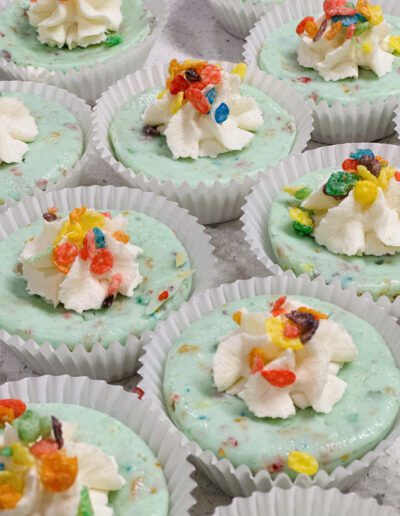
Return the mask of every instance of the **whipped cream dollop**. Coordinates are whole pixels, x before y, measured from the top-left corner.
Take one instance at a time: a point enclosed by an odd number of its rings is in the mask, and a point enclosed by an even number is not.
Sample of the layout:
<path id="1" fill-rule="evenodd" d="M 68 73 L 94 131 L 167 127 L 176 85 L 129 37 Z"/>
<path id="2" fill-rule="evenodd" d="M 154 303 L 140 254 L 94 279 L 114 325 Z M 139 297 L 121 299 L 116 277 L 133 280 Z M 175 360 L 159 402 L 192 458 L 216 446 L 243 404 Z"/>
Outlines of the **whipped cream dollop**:
<path id="1" fill-rule="evenodd" d="M 351 337 L 342 325 L 328 318 L 328 315 L 316 311 L 296 300 L 281 296 L 269 310 L 264 313 L 252 313 L 242 308 L 232 316 L 238 325 L 236 330 L 221 338 L 213 362 L 214 381 L 218 391 L 238 396 L 244 400 L 250 411 L 258 417 L 288 418 L 296 413 L 296 408 L 312 407 L 316 412 L 325 413 L 331 412 L 334 406 L 344 395 L 347 383 L 336 375 L 344 363 L 353 361 L 357 355 L 357 350 Z"/>
<path id="2" fill-rule="evenodd" d="M 298 25 L 297 30 L 301 40 L 298 50 L 298 61 L 301 66 L 315 69 L 325 81 L 335 81 L 347 78 L 358 78 L 360 68 L 371 70 L 380 78 L 392 70 L 394 59 L 393 53 L 397 47 L 398 37 L 390 36 L 392 28 L 385 20 L 380 6 L 373 5 L 364 0 L 360 0 L 354 4 L 345 0 L 325 0 L 324 5 L 324 14 L 317 18 L 307 17 Z"/>
<path id="3" fill-rule="evenodd" d="M 135 289 L 142 281 L 137 258 L 142 252 L 141 248 L 129 243 L 129 236 L 126 232 L 127 220 L 122 214 L 113 217 L 108 213 L 102 213 L 83 207 L 74 209 L 67 218 L 57 218 L 54 212 L 45 214 L 43 231 L 27 243 L 20 256 L 23 276 L 26 280 L 29 293 L 38 295 L 55 306 L 62 302 L 65 309 L 81 313 L 86 310 L 109 308 L 118 293 L 131 298 Z"/>
<path id="4" fill-rule="evenodd" d="M 59 421 L 55 418 L 40 417 L 33 411 L 29 409 L 20 417 L 21 423 L 17 425 L 6 423 L 4 432 L 0 439 L 0 463 L 3 467 L 1 474 L 6 475 L 1 484 L 9 485 L 13 495 L 12 500 L 4 501 L 0 493 L 0 504 L 3 514 L 13 516 L 77 516 L 79 509 L 86 509 L 82 513 L 98 516 L 113 516 L 114 512 L 108 505 L 108 493 L 122 488 L 125 484 L 125 480 L 119 473 L 115 458 L 106 454 L 96 446 L 74 440 L 75 424 Z M 42 425 L 53 425 L 52 431 L 40 430 L 33 436 L 35 424 L 40 421 Z"/>
<path id="5" fill-rule="evenodd" d="M 254 98 L 241 95 L 240 87 L 246 73 L 245 64 L 236 65 L 231 72 L 225 71 L 216 65 L 201 61 L 188 60 L 181 64 L 174 60 L 170 64 L 170 75 L 167 81 L 167 87 L 145 111 L 143 120 L 146 127 L 152 127 L 165 136 L 167 144 L 172 153 L 174 159 L 184 158 L 215 157 L 222 153 L 240 150 L 248 146 L 254 136 L 254 132 L 263 125 L 263 114 Z"/>
<path id="6" fill-rule="evenodd" d="M 8 164 L 13 163 L 20 163 L 28 150 L 28 143 L 34 141 L 38 133 L 38 129 L 34 117 L 31 116 L 29 111 L 22 101 L 15 97 L 0 97 L 0 165 L 3 161 Z"/>
<path id="7" fill-rule="evenodd" d="M 122 21 L 121 0 L 32 0 L 27 12 L 29 23 L 37 29 L 38 38 L 41 43 L 60 48 L 66 46 L 70 49 L 98 44 L 106 40 L 108 32 L 114 32 L 119 30 Z"/>
<path id="8" fill-rule="evenodd" d="M 290 214 L 294 222 L 294 228 L 301 233 L 303 229 L 308 227 L 310 231 L 304 231 L 303 234 L 312 234 L 317 243 L 324 246 L 333 253 L 350 256 L 363 255 L 379 256 L 397 254 L 400 250 L 400 174 L 382 158 L 377 159 L 369 148 L 353 153 L 350 158 L 343 163 L 343 167 L 348 170 L 332 173 L 328 180 L 322 183 L 303 200 L 299 209 L 291 209 Z M 296 222 L 301 224 L 296 227 Z"/>

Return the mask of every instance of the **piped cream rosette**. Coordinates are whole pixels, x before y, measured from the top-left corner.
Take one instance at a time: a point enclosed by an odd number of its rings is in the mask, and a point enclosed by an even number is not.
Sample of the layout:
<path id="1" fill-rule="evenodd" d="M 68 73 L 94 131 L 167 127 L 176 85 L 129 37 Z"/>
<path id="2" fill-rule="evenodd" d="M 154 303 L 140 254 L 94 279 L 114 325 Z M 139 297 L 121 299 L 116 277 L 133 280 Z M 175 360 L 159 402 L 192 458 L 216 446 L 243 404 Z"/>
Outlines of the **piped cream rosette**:
<path id="1" fill-rule="evenodd" d="M 312 98 L 309 102 L 313 110 L 314 124 L 313 140 L 323 143 L 330 144 L 349 142 L 361 142 L 374 141 L 391 135 L 394 129 L 393 122 L 393 113 L 399 103 L 395 96 L 390 95 L 385 99 L 358 103 L 354 102 L 344 105 L 337 101 L 330 107 L 325 100 L 316 104 Z M 257 65 L 260 51 L 269 35 L 278 28 L 292 21 L 300 22 L 311 14 L 317 16 L 321 12 L 322 0 L 303 0 L 299 2 L 285 2 L 284 4 L 271 7 L 265 15 L 256 23 L 247 37 L 243 50 L 243 56 L 248 65 Z M 334 55 L 333 63 L 339 66 L 341 74 L 350 72 L 354 75 L 356 57 L 353 46 L 349 51 L 348 44 L 343 49 L 352 55 L 352 63 L 349 64 L 347 55 L 338 56 Z M 395 0 L 380 0 L 380 4 L 384 13 L 400 17 L 400 4 Z M 303 44 L 302 60 L 306 64 L 311 67 L 316 62 L 311 60 L 309 50 L 303 47 L 308 45 L 307 39 Z M 393 47 L 389 47 L 389 42 L 385 43 L 380 48 L 385 55 L 387 61 L 392 59 Z M 360 63 L 371 65 L 371 55 L 364 52 L 358 53 Z M 382 63 L 374 61 L 376 65 L 376 70 L 382 73 L 385 67 Z M 326 61 L 325 72 L 333 60 L 329 57 Z M 327 43 L 323 42 L 320 52 L 326 52 Z M 384 34 L 380 35 L 378 30 L 376 36 L 377 40 Z"/>
<path id="2" fill-rule="evenodd" d="M 285 419 L 296 414 L 296 408 L 304 409 L 311 406 L 315 412 L 330 413 L 337 402 L 343 397 L 347 384 L 337 376 L 343 364 L 354 360 L 357 355 L 357 350 L 351 337 L 342 325 L 330 319 L 327 314 L 319 313 L 293 298 L 288 299 L 283 295 L 275 304 L 269 313 L 252 313 L 242 309 L 232 316 L 239 326 L 237 330 L 221 338 L 213 360 L 214 370 L 214 381 L 219 392 L 225 392 L 236 395 L 243 399 L 250 411 L 258 417 L 281 418 Z"/>
<path id="3" fill-rule="evenodd" d="M 343 290 L 335 285 L 326 285 L 319 279 L 312 281 L 307 277 L 295 278 L 287 276 L 283 277 L 254 278 L 246 281 L 241 280 L 215 288 L 193 298 L 158 327 L 151 342 L 144 347 L 144 354 L 141 358 L 142 367 L 139 372 L 143 380 L 139 385 L 145 391 L 145 398 L 152 399 L 159 408 L 166 414 L 163 387 L 164 368 L 169 351 L 176 340 L 185 329 L 216 308 L 234 301 L 259 295 L 285 295 L 294 299 L 298 296 L 308 296 L 332 303 L 368 321 L 385 340 L 391 351 L 398 367 L 400 366 L 400 351 L 398 345 L 399 328 L 395 319 L 387 315 L 383 309 L 374 303 L 365 295 L 360 297 L 350 290 Z M 400 434 L 400 413 L 394 427 L 388 436 L 359 460 L 355 460 L 345 467 L 339 466 L 330 473 L 320 470 L 312 477 L 307 474 L 300 474 L 293 480 L 285 473 L 280 473 L 273 477 L 266 469 L 253 474 L 245 464 L 235 468 L 227 458 L 220 459 L 210 451 L 201 449 L 197 443 L 189 440 L 182 432 L 185 445 L 191 453 L 194 465 L 222 490 L 232 496 L 248 496 L 255 491 L 268 491 L 273 487 L 280 487 L 286 489 L 294 485 L 307 488 L 314 485 L 326 488 L 336 487 L 342 490 L 348 489 L 353 483 L 362 478 L 371 465 L 393 444 Z M 341 338 L 339 343 L 332 345 L 331 349 L 340 350 L 340 360 L 344 360 L 344 352 L 349 359 L 354 356 L 353 346 L 341 331 Z M 311 456 L 298 456 L 293 452 L 292 460 L 312 468 L 312 474 L 316 472 Z M 242 361 L 231 355 L 233 368 Z"/>
<path id="4" fill-rule="evenodd" d="M 358 149 L 370 150 L 377 156 L 384 156 L 388 163 L 397 164 L 399 158 L 398 147 L 394 145 L 362 143 L 346 144 L 320 148 L 306 152 L 296 159 L 290 158 L 281 165 L 272 168 L 270 175 L 258 184 L 247 198 L 243 210 L 242 222 L 245 238 L 252 251 L 271 274 L 278 276 L 294 276 L 294 272 L 290 270 L 284 271 L 277 263 L 268 232 L 268 218 L 272 204 L 281 191 L 288 185 L 302 176 L 313 171 L 329 167 L 336 167 L 348 159 L 350 155 Z M 368 250 L 380 253 L 387 252 L 387 244 L 392 243 L 397 231 L 390 231 L 396 221 L 396 211 L 398 204 L 391 195 L 389 199 L 392 204 L 386 204 L 379 203 L 374 207 L 375 202 L 371 205 L 372 209 L 381 209 L 376 220 L 372 216 L 368 218 L 376 227 L 383 240 L 378 239 L 374 233 L 366 240 L 367 229 L 371 235 L 371 225 L 364 225 L 363 220 L 369 210 L 361 209 L 358 214 L 359 218 L 354 228 L 349 223 L 350 236 L 346 237 L 345 226 L 349 221 L 350 212 L 343 216 L 338 225 L 332 226 L 330 217 L 326 222 L 327 232 L 323 223 L 321 234 L 326 243 L 330 242 L 344 250 L 344 246 L 351 247 L 360 254 L 364 252 L 366 242 L 374 243 L 374 247 Z M 400 317 L 400 296 L 393 301 L 386 296 L 382 296 L 376 301 L 392 315 L 396 317 Z M 377 185 L 370 187 L 377 195 L 381 189 L 379 198 L 382 202 L 391 190 L 396 192 L 398 188 L 396 177 L 391 177 L 390 182 L 391 186 L 390 190 L 383 190 Z M 335 212 L 333 208 L 338 207 L 340 211 L 341 202 L 325 195 L 321 199 L 328 203 L 322 213 Z M 314 199 L 321 198 L 320 193 L 316 191 Z M 355 229 L 358 241 L 350 233 Z M 381 233 L 380 224 L 385 222 L 382 227 L 387 234 Z M 306 232 L 312 232 L 314 228 L 306 228 Z M 339 281 L 334 280 L 334 284 L 339 286 Z M 355 199 L 353 194 L 348 203 Z M 370 184 L 364 193 L 368 194 Z M 315 220 L 320 223 L 320 216 Z"/>
<path id="5" fill-rule="evenodd" d="M 91 152 L 91 112 L 89 106 L 81 99 L 65 90 L 43 84 L 33 82 L 11 81 L 0 81 L 0 92 L 17 92 L 40 96 L 47 100 L 57 102 L 70 111 L 77 119 L 82 129 L 84 140 L 84 153 L 71 170 L 66 170 L 62 173 L 57 181 L 44 183 L 32 188 L 32 192 L 41 189 L 48 191 L 77 186 L 81 183 L 84 175 L 83 171 L 89 164 Z M 10 104 L 9 97 L 3 97 L 0 101 L 0 164 L 10 159 L 20 161 L 29 148 L 29 143 L 35 140 L 37 136 L 37 125 L 31 114 L 21 102 L 16 99 Z M 16 203 L 13 199 L 3 198 L 0 191 L 0 213 Z M 10 120 L 11 112 L 14 122 Z M 17 113 L 17 119 L 14 118 Z"/>
<path id="6" fill-rule="evenodd" d="M 230 506 L 217 508 L 213 516 L 283 516 L 314 516 L 331 516 L 333 507 L 336 514 L 343 516 L 394 516 L 398 513 L 393 507 L 379 505 L 375 498 L 364 499 L 355 493 L 345 494 L 336 489 L 324 490 L 315 486 L 308 489 L 293 487 L 289 489 L 274 488 L 268 493 L 255 493 L 249 498 L 235 498 Z"/>
<path id="7" fill-rule="evenodd" d="M 99 211 L 112 211 L 135 210 L 155 218 L 171 229 L 187 251 L 191 265 L 195 271 L 192 278 L 193 292 L 202 291 L 209 287 L 213 279 L 215 259 L 212 254 L 212 248 L 202 226 L 198 224 L 196 219 L 175 204 L 153 194 L 134 189 L 92 186 L 49 192 L 38 192 L 35 197 L 27 197 L 20 203 L 0 215 L 0 235 L 1 239 L 43 216 L 56 206 L 61 214 L 84 206 Z M 149 339 L 151 333 L 146 333 L 139 338 L 129 334 L 124 345 L 119 341 L 113 341 L 107 349 L 97 342 L 89 352 L 83 343 L 77 343 L 73 351 L 62 344 L 55 349 L 49 342 L 40 345 L 31 339 L 26 340 L 16 335 L 10 335 L 0 327 L 0 338 L 12 352 L 34 371 L 40 374 L 69 374 L 73 376 L 83 375 L 114 381 L 131 375 L 136 371 L 138 357 L 141 352 L 143 344 Z M 106 278 L 105 284 L 97 281 L 102 277 L 95 274 L 92 280 L 98 283 L 99 300 L 106 295 L 111 284 L 110 278 Z M 136 279 L 135 273 L 131 279 Z"/>
<path id="8" fill-rule="evenodd" d="M 194 187 L 185 182 L 178 184 L 171 180 L 161 181 L 154 177 L 150 179 L 144 175 L 124 166 L 115 159 L 109 136 L 109 128 L 117 110 L 133 96 L 142 92 L 149 88 L 158 88 L 161 92 L 165 87 L 165 79 L 168 75 L 169 65 L 157 66 L 159 67 L 146 68 L 124 78 L 107 90 L 98 101 L 94 109 L 93 126 L 93 140 L 96 153 L 101 157 L 103 162 L 102 175 L 104 182 L 123 184 L 162 195 L 184 207 L 204 224 L 216 223 L 234 219 L 239 216 L 244 199 L 251 187 L 265 172 L 246 177 L 241 180 L 232 179 L 227 183 L 216 181 L 207 185 L 199 179 L 199 183 Z M 300 153 L 308 143 L 312 129 L 311 111 L 309 107 L 299 95 L 280 81 L 252 67 L 247 70 L 244 82 L 257 88 L 264 92 L 281 105 L 295 118 L 297 135 L 291 154 L 295 155 Z M 221 61 L 219 65 L 228 73 L 237 65 Z M 99 171 L 98 166 L 86 179 L 94 182 Z M 157 124 L 160 120 L 152 119 L 153 124 Z"/>
<path id="9" fill-rule="evenodd" d="M 142 67 L 167 21 L 169 12 L 167 0 L 144 0 L 143 5 L 151 14 L 151 24 L 149 34 L 136 46 L 122 51 L 116 60 L 114 56 L 103 63 L 94 63 L 90 65 L 81 66 L 77 69 L 71 69 L 65 73 L 61 71 L 50 71 L 43 68 L 35 68 L 31 66 L 18 66 L 5 56 L 0 55 L 0 69 L 6 80 L 31 81 L 44 83 L 68 90 L 86 101 L 90 104 L 94 104 L 101 93 L 128 73 L 132 73 Z M 57 2 L 60 6 L 54 17 L 50 17 L 51 23 L 47 24 L 35 18 L 35 23 L 41 23 L 48 33 L 45 39 L 52 39 L 55 44 L 65 39 L 71 43 L 77 40 L 79 36 L 74 30 L 71 35 L 66 34 L 63 27 L 61 35 L 54 32 L 60 17 L 64 16 L 63 12 L 72 2 Z M 100 38 L 104 28 L 103 24 L 99 35 L 96 23 L 88 30 L 83 29 L 79 40 L 93 41 L 93 38 Z M 10 4 L 14 0 L 0 0 L 0 12 Z M 113 15 L 110 19 L 110 28 L 114 26 L 118 21 Z M 101 25 L 105 18 L 101 15 Z M 54 4 L 50 1 L 50 9 Z M 87 6 L 87 1 L 81 3 Z"/>
<path id="10" fill-rule="evenodd" d="M 196 484 L 190 477 L 194 469 L 187 461 L 188 452 L 182 447 L 180 437 L 171 424 L 154 406 L 117 386 L 110 386 L 104 382 L 82 377 L 73 378 L 68 376 L 43 376 L 6 383 L 0 386 L 0 399 L 19 399 L 27 404 L 34 403 L 61 403 L 81 405 L 107 414 L 124 424 L 141 438 L 149 447 L 158 459 L 167 483 L 169 495 L 168 516 L 189 516 L 189 511 L 195 501 L 191 494 Z M 78 468 L 75 482 L 69 490 L 59 493 L 49 493 L 43 490 L 38 490 L 36 480 L 41 472 L 33 468 L 26 483 L 25 496 L 21 501 L 25 504 L 17 514 L 31 514 L 33 494 L 41 495 L 35 500 L 45 502 L 48 509 L 51 501 L 55 506 L 45 514 L 57 514 L 62 509 L 72 509 L 61 514 L 71 514 L 77 500 L 83 500 L 82 509 L 88 509 L 86 493 L 91 495 L 92 505 L 96 515 L 111 514 L 107 504 L 107 492 L 122 487 L 123 479 L 119 474 L 115 459 L 94 446 L 78 441 L 74 436 L 74 425 L 55 421 L 49 430 L 52 434 L 45 444 L 38 439 L 33 451 L 39 456 L 50 447 L 58 446 L 61 437 L 64 443 L 61 449 L 70 460 L 62 464 L 70 466 L 70 470 L 74 468 L 74 457 L 78 459 Z M 14 426 L 7 426 L 4 436 L 4 443 L 20 450 L 19 459 L 29 461 L 29 456 L 24 450 Z M 28 437 L 33 438 L 32 432 L 36 426 L 25 424 L 15 426 L 22 427 L 24 438 Z M 57 479 L 58 485 L 65 481 L 68 475 L 59 475 Z M 12 467 L 11 460 L 1 456 L 1 462 Z M 81 490 L 86 485 L 87 489 Z"/>

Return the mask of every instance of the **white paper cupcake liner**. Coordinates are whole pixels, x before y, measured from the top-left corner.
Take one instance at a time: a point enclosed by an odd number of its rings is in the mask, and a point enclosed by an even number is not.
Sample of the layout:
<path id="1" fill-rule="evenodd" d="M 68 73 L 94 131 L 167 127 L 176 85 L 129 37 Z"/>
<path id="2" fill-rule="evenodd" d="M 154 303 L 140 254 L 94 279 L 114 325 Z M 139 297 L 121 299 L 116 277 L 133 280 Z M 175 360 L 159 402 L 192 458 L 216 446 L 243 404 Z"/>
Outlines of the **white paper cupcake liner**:
<path id="1" fill-rule="evenodd" d="M 163 388 L 164 368 L 169 350 L 175 341 L 187 327 L 217 307 L 241 299 L 264 294 L 311 296 L 337 305 L 368 321 L 384 339 L 388 345 L 398 366 L 400 366 L 400 329 L 395 319 L 386 314 L 383 308 L 379 307 L 366 296 L 358 297 L 352 289 L 344 290 L 335 285 L 326 285 L 319 279 L 312 281 L 307 277 L 296 278 L 285 276 L 283 277 L 253 278 L 245 281 L 241 280 L 212 289 L 194 297 L 158 327 L 150 343 L 144 346 L 144 353 L 140 360 L 142 366 L 138 373 L 143 377 L 139 385 L 145 391 L 145 397 L 153 400 L 167 416 L 167 411 L 164 403 Z M 272 477 L 267 470 L 263 470 L 254 475 L 246 464 L 236 468 L 226 459 L 219 459 L 210 451 L 201 449 L 196 442 L 190 440 L 181 432 L 185 444 L 192 455 L 192 461 L 198 469 L 223 491 L 232 496 L 248 496 L 254 491 L 267 491 L 274 487 L 288 488 L 294 485 L 305 487 L 315 485 L 325 488 L 335 487 L 344 490 L 360 479 L 377 458 L 394 443 L 400 435 L 400 412 L 393 429 L 377 447 L 346 467 L 338 467 L 330 474 L 321 469 L 314 477 L 299 474 L 293 482 L 285 472 Z"/>
<path id="2" fill-rule="evenodd" d="M 395 112 L 395 116 L 394 120 L 395 128 L 398 140 L 400 140 L 400 104 L 399 104 L 396 109 Z"/>
<path id="3" fill-rule="evenodd" d="M 196 484 L 190 477 L 194 469 L 187 461 L 188 454 L 181 445 L 181 440 L 179 435 L 168 421 L 161 417 L 158 409 L 148 402 L 139 400 L 134 394 L 126 392 L 121 387 L 108 385 L 104 382 L 83 377 L 74 378 L 67 376 L 53 377 L 49 376 L 34 378 L 27 378 L 19 381 L 6 383 L 0 386 L 0 398 L 14 398 L 21 399 L 27 403 L 57 403 L 76 404 L 100 411 L 120 421 L 137 434 L 150 448 L 161 464 L 168 487 L 169 493 L 169 516 L 189 516 L 189 510 L 194 505 L 195 501 L 191 494 Z"/>
<path id="4" fill-rule="evenodd" d="M 124 78 L 104 93 L 95 106 L 93 120 L 93 137 L 95 149 L 107 165 L 102 175 L 107 177 L 108 181 L 123 180 L 125 184 L 162 195 L 176 202 L 198 218 L 201 223 L 206 224 L 216 223 L 234 219 L 240 215 L 240 209 L 245 197 L 254 183 L 262 176 L 263 172 L 246 176 L 240 181 L 232 179 L 228 182 L 217 181 L 207 184 L 199 180 L 198 186 L 190 186 L 186 181 L 176 185 L 172 180 L 162 181 L 155 177 L 149 178 L 142 173 L 138 174 L 123 165 L 114 158 L 108 135 L 110 125 L 117 110 L 132 96 L 152 87 L 163 88 L 168 71 L 168 64 L 146 68 Z M 311 111 L 303 99 L 288 86 L 258 70 L 254 69 L 247 72 L 246 82 L 265 92 L 287 110 L 296 119 L 297 135 L 291 154 L 298 154 L 307 146 L 312 129 Z M 234 64 L 226 62 L 220 63 L 226 70 L 231 70 Z"/>
<path id="5" fill-rule="evenodd" d="M 60 211 L 66 212 L 83 205 L 102 210 L 121 210 L 131 209 L 148 215 L 160 221 L 172 230 L 187 251 L 192 268 L 194 269 L 192 292 L 201 292 L 210 286 L 213 278 L 215 262 L 209 236 L 205 235 L 204 228 L 197 223 L 196 219 L 175 204 L 151 193 L 125 188 L 105 187 L 93 186 L 49 192 L 39 192 L 33 197 L 24 197 L 21 202 L 0 215 L 0 239 L 36 220 L 50 207 L 56 206 Z M 115 340 L 107 349 L 98 343 L 89 351 L 79 342 L 71 352 L 64 344 L 54 349 L 49 342 L 40 345 L 31 339 L 25 340 L 18 336 L 8 334 L 5 330 L 0 328 L 0 338 L 18 358 L 39 374 L 69 374 L 73 376 L 85 376 L 113 381 L 122 379 L 134 373 L 143 344 L 147 342 L 151 333 L 147 332 L 139 339 L 132 335 L 128 336 L 125 345 Z"/>
<path id="6" fill-rule="evenodd" d="M 20 80 L 24 81 L 29 80 L 42 82 L 66 89 L 84 99 L 90 104 L 94 104 L 97 98 L 112 84 L 124 76 L 141 68 L 146 61 L 149 54 L 167 21 L 169 12 L 167 0 L 143 0 L 143 5 L 151 14 L 151 31 L 143 40 L 133 47 L 120 52 L 117 56 L 113 56 L 103 63 L 94 61 L 93 64 L 81 66 L 79 70 L 71 69 L 65 73 L 60 71 L 50 71 L 43 68 L 37 68 L 30 66 L 18 66 L 0 55 L 0 70 L 6 79 Z M 15 0 L 0 0 L 0 13 L 7 6 Z"/>
<path id="7" fill-rule="evenodd" d="M 26 93 L 42 97 L 47 100 L 51 100 L 56 102 L 72 113 L 77 119 L 83 131 L 84 143 L 84 152 L 82 156 L 70 170 L 66 171 L 65 175 L 61 175 L 56 181 L 50 181 L 46 184 L 45 189 L 47 191 L 69 187 L 78 186 L 82 179 L 83 175 L 83 170 L 87 165 L 92 154 L 91 147 L 91 111 L 88 105 L 81 99 L 66 90 L 43 84 L 33 82 L 13 81 L 0 81 L 0 92 L 6 91 Z M 12 198 L 4 199 L 5 203 L 0 205 L 0 213 L 16 203 Z M 40 191 L 37 187 L 32 186 L 32 191 Z"/>
<path id="8" fill-rule="evenodd" d="M 277 264 L 275 255 L 268 235 L 268 219 L 271 206 L 283 187 L 294 181 L 298 178 L 310 172 L 327 167 L 336 166 L 340 167 L 343 161 L 349 157 L 350 153 L 359 148 L 370 148 L 373 152 L 386 158 L 395 166 L 400 164 L 400 148 L 395 145 L 368 143 L 349 143 L 338 145 L 318 148 L 304 153 L 295 159 L 290 158 L 281 164 L 273 168 L 268 176 L 262 179 L 253 189 L 251 193 L 246 199 L 241 219 L 245 238 L 249 245 L 251 250 L 270 273 L 277 276 L 286 275 L 294 276 L 294 272 L 290 270 L 285 271 Z M 400 296 L 393 302 L 386 296 L 381 296 L 376 302 L 383 307 L 393 316 L 400 317 Z"/>
<path id="9" fill-rule="evenodd" d="M 219 22 L 225 29 L 227 31 L 238 38 L 245 39 L 254 25 L 256 21 L 260 19 L 264 14 L 268 12 L 274 4 L 275 0 L 271 0 L 271 3 L 267 4 L 260 2 L 256 3 L 249 0 L 208 0 Z"/>
<path id="10" fill-rule="evenodd" d="M 217 508 L 213 516 L 304 516 L 331 516 L 335 515 L 346 516 L 397 516 L 394 508 L 386 506 L 380 506 L 374 498 L 363 499 L 354 493 L 343 494 L 337 489 L 324 490 L 315 486 L 308 489 L 294 487 L 288 490 L 278 488 L 274 488 L 268 493 L 255 493 L 249 498 L 236 498 L 231 505 Z"/>
<path id="11" fill-rule="evenodd" d="M 337 101 L 331 106 L 325 101 L 316 104 L 313 100 L 309 101 L 313 109 L 315 130 L 312 135 L 313 140 L 323 143 L 332 144 L 350 142 L 374 141 L 391 135 L 394 131 L 394 125 L 393 120 L 394 112 L 400 100 L 394 96 L 389 96 L 384 99 L 376 99 L 370 102 L 365 101 L 359 104 L 354 102 L 343 105 Z M 259 53 L 267 37 L 278 28 L 293 20 L 300 20 L 309 15 L 316 15 L 322 11 L 322 0 L 304 0 L 298 1 L 286 0 L 285 3 L 271 7 L 268 12 L 255 25 L 246 39 L 243 55 L 247 64 L 258 65 Z M 400 3 L 396 0 L 380 0 L 384 13 L 400 16 Z"/>

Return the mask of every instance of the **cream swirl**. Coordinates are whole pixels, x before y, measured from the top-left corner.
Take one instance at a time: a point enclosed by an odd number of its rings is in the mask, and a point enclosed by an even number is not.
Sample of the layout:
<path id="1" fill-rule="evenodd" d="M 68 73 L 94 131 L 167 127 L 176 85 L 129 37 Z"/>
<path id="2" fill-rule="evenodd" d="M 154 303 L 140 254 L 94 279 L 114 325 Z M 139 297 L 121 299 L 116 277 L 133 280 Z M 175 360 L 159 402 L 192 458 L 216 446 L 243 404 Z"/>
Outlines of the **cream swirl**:
<path id="1" fill-rule="evenodd" d="M 351 337 L 342 325 L 329 319 L 327 315 L 314 311 L 296 300 L 281 297 L 272 308 L 271 312 L 259 313 L 251 313 L 243 309 L 234 314 L 234 320 L 240 325 L 236 330 L 221 338 L 213 362 L 214 381 L 218 391 L 238 396 L 244 400 L 250 411 L 258 417 L 287 418 L 296 413 L 296 407 L 301 408 L 312 407 L 316 412 L 329 413 L 344 394 L 347 384 L 337 375 L 343 363 L 353 361 L 358 353 Z"/>
<path id="2" fill-rule="evenodd" d="M 263 115 L 254 98 L 241 96 L 240 87 L 245 71 L 242 65 L 235 74 L 223 71 L 215 65 L 189 61 L 188 65 L 182 64 L 179 73 L 170 76 L 167 90 L 146 109 L 143 120 L 146 126 L 157 127 L 158 131 L 166 137 L 166 141 L 174 159 L 184 158 L 215 157 L 222 153 L 240 150 L 248 146 L 254 136 L 254 132 L 263 125 Z M 188 72 L 198 76 L 198 81 L 187 81 L 184 77 L 191 77 Z M 208 76 L 205 70 L 210 71 Z"/>
<path id="3" fill-rule="evenodd" d="M 381 8 L 370 4 L 363 0 L 359 0 L 356 7 L 344 1 L 335 3 L 329 0 L 324 3 L 325 13 L 315 20 L 311 17 L 307 17 L 299 24 L 297 31 L 301 38 L 301 42 L 298 48 L 298 61 L 301 66 L 315 69 L 325 81 L 335 81 L 347 78 L 359 78 L 359 68 L 370 69 L 380 78 L 392 70 L 394 59 L 393 53 L 395 49 L 391 44 L 391 26 L 384 20 Z"/>
<path id="4" fill-rule="evenodd" d="M 28 241 L 20 256 L 23 276 L 27 282 L 27 288 L 30 293 L 39 295 L 56 307 L 61 302 L 66 309 L 78 312 L 109 307 L 118 293 L 131 298 L 134 290 L 142 281 L 137 260 L 142 251 L 139 247 L 129 243 L 129 236 L 126 232 L 126 219 L 122 214 L 113 218 L 108 214 L 104 214 L 84 208 L 80 208 L 73 211 L 68 218 L 58 219 L 52 214 L 55 219 L 49 222 L 45 220 L 42 233 Z"/>
<path id="5" fill-rule="evenodd" d="M 37 0 L 31 3 L 28 13 L 29 23 L 37 29 L 39 41 L 52 47 L 62 48 L 66 45 L 70 49 L 98 44 L 106 40 L 108 32 L 118 31 L 122 22 L 121 5 L 121 0 Z"/>
<path id="6" fill-rule="evenodd" d="M 28 143 L 34 141 L 38 133 L 38 129 L 34 117 L 31 116 L 29 111 L 21 100 L 16 97 L 0 97 L 0 165 L 2 162 L 9 163 L 18 163 L 22 161 L 23 157 L 28 150 Z"/>

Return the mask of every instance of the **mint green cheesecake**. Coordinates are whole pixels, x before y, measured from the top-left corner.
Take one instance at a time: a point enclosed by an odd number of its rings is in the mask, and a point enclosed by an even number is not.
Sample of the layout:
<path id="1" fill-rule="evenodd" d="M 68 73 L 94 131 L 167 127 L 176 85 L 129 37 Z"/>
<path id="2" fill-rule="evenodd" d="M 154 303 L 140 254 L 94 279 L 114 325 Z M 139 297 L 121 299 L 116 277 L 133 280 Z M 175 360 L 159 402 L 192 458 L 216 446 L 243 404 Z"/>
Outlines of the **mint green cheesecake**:
<path id="1" fill-rule="evenodd" d="M 30 194 L 33 188 L 37 187 L 44 190 L 49 181 L 54 182 L 58 181 L 67 171 L 71 170 L 84 153 L 85 145 L 83 131 L 76 117 L 59 103 L 55 101 L 31 94 L 18 92 L 0 91 L 0 98 L 16 98 L 22 101 L 34 119 L 39 133 L 34 140 L 28 144 L 28 150 L 20 163 L 0 163 L 0 202 L 8 199 L 19 200 L 23 194 Z"/>
<path id="2" fill-rule="evenodd" d="M 11 335 L 15 334 L 25 339 L 34 339 L 39 345 L 48 342 L 56 349 L 63 342 L 71 351 L 78 344 L 83 344 L 88 351 L 98 342 L 107 349 L 114 340 L 124 344 L 129 334 L 140 338 L 144 332 L 154 329 L 159 320 L 166 318 L 170 311 L 178 308 L 190 295 L 192 284 L 190 264 L 187 252 L 170 229 L 155 219 L 142 213 L 127 210 L 123 214 L 127 221 L 127 233 L 132 244 L 141 248 L 143 252 L 137 259 L 140 274 L 143 278 L 141 283 L 133 292 L 133 297 L 118 295 L 110 306 L 97 310 L 88 310 L 81 313 L 65 309 L 61 303 L 56 308 L 37 295 L 31 295 L 27 290 L 27 282 L 21 274 L 21 266 L 19 257 L 27 241 L 42 232 L 44 221 L 38 220 L 30 226 L 18 229 L 0 242 L 0 250 L 3 265 L 0 274 L 0 327 Z"/>
<path id="3" fill-rule="evenodd" d="M 233 393 L 219 392 L 216 387 L 214 358 L 221 339 L 237 329 L 237 310 L 246 309 L 250 312 L 267 313 L 277 296 L 257 296 L 226 304 L 211 311 L 183 330 L 168 353 L 163 380 L 164 399 L 170 418 L 189 440 L 195 441 L 203 450 L 210 450 L 219 458 L 227 458 L 236 467 L 247 465 L 254 474 L 265 469 L 274 475 L 281 472 L 295 476 L 285 460 L 294 449 L 311 455 L 319 462 L 319 468 L 329 473 L 339 466 L 344 467 L 373 449 L 385 438 L 392 428 L 399 410 L 400 376 L 392 355 L 384 340 L 370 324 L 338 306 L 307 297 L 295 296 L 295 300 L 329 316 L 330 320 L 340 324 L 350 336 L 358 352 L 357 357 L 351 362 L 344 365 L 338 373 L 338 378 L 348 384 L 343 396 L 330 413 L 316 412 L 313 408 L 298 409 L 295 414 L 285 419 L 255 416 L 243 399 Z M 304 350 L 312 344 L 308 342 L 304 344 Z M 237 366 L 234 360 L 230 366 Z"/>

